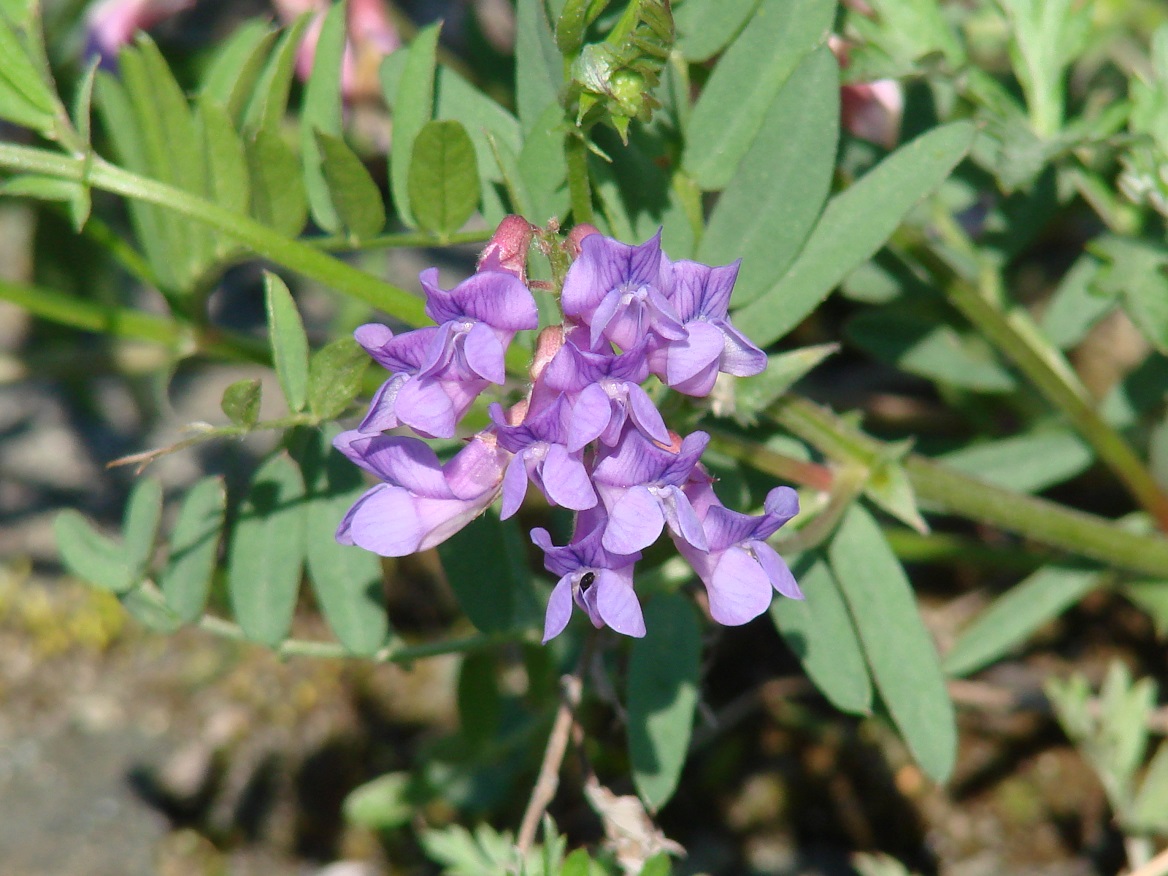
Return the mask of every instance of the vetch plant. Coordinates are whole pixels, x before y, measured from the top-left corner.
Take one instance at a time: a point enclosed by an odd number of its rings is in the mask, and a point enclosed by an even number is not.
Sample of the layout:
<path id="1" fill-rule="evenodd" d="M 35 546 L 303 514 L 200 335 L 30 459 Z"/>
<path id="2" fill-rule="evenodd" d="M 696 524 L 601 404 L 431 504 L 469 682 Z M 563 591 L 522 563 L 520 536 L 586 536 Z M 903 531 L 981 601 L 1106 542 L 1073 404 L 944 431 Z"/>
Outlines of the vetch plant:
<path id="1" fill-rule="evenodd" d="M 549 600 L 543 642 L 565 630 L 573 600 L 598 628 L 605 625 L 631 636 L 644 636 L 644 619 L 634 591 L 634 563 L 666 530 L 707 588 L 711 614 L 720 624 L 741 625 L 767 610 L 773 589 L 790 598 L 803 598 L 788 568 L 766 540 L 798 513 L 797 495 L 787 486 L 769 492 L 763 517 L 754 518 L 726 509 L 713 492 L 713 479 L 699 461 L 710 436 L 698 430 L 683 438 L 669 429 L 641 383 L 652 373 L 665 385 L 691 396 L 708 396 L 719 373 L 748 378 L 765 370 L 767 356 L 731 324 L 728 311 L 737 265 L 712 267 L 689 261 L 671 262 L 660 249 L 660 233 L 639 246 L 623 244 L 580 225 L 559 246 L 577 253 L 562 281 L 563 322 L 545 328 L 537 341 L 526 397 L 507 409 L 491 404 L 491 423 L 445 464 L 418 438 L 381 436 L 383 430 L 404 424 L 423 437 L 454 437 L 458 422 L 488 384 L 503 384 L 505 351 L 517 331 L 537 328 L 536 303 L 525 285 L 525 251 L 534 231 L 520 216 L 505 218 L 472 276 L 448 292 L 438 287 L 436 268 L 421 274 L 429 314 L 439 325 L 396 336 L 376 323 L 359 327 L 354 336 L 377 362 L 391 371 L 358 429 L 338 435 L 334 445 L 354 462 L 383 481 L 360 498 L 341 521 L 336 538 L 385 556 L 402 556 L 439 545 L 502 496 L 502 520 L 517 513 L 531 481 L 551 504 L 578 512 L 568 545 L 554 546 L 546 529 L 533 529 L 532 537 L 545 553 L 547 570 L 561 576 Z"/>
<path id="2" fill-rule="evenodd" d="M 346 658 L 405 667 L 442 654 L 459 718 L 411 728 L 388 773 L 353 789 L 345 811 L 420 868 L 422 854 L 452 872 L 665 873 L 680 848 L 655 822 L 660 808 L 695 847 L 716 832 L 740 872 L 772 865 L 747 859 L 776 835 L 820 836 L 795 796 L 756 834 L 721 817 L 753 779 L 774 779 L 782 797 L 826 783 L 802 748 L 835 753 L 830 798 L 875 757 L 905 807 L 975 769 L 958 727 L 994 737 L 986 702 L 1036 705 L 1008 687 L 1029 670 L 1096 657 L 1073 626 L 1081 621 L 1134 664 L 1159 651 L 1168 622 L 1168 468 L 1164 82 L 1168 82 L 1168 23 L 1117 23 L 1118 12 L 1077 0 L 837 3 L 833 0 L 515 0 L 513 65 L 465 19 L 416 26 L 376 2 L 277 2 L 287 26 L 244 21 L 217 46 L 127 33 L 188 3 L 112 1 L 103 65 L 83 65 L 80 30 L 24 0 L 0 3 L 0 200 L 22 228 L 0 298 L 27 311 L 33 328 L 4 359 L 6 379 L 49 382 L 129 444 L 113 464 L 138 468 L 118 533 L 111 534 L 103 479 L 67 495 L 53 525 L 62 564 L 163 634 L 187 626 L 289 657 Z M 1163 835 L 1165 753 L 1149 757 L 1156 691 L 1115 674 L 1101 694 L 1116 719 L 1102 719 L 1084 681 L 1047 688 L 1068 731 L 1104 780 L 1136 865 Z M 221 381 L 220 409 L 199 411 L 181 436 L 160 415 L 191 381 Z M 214 441 L 231 461 L 192 457 L 198 477 L 166 486 L 148 465 Z M 883 842 L 879 810 L 858 834 L 850 808 L 831 829 L 857 847 Z M 426 248 L 431 268 L 400 286 L 388 252 Z M 105 410 L 110 383 L 129 386 L 137 420 Z M 583 836 L 606 837 L 569 855 L 547 812 Z M 928 823 L 914 870 L 939 870 L 930 839 L 947 827 Z M 1011 671 L 963 680 L 1003 662 Z"/>

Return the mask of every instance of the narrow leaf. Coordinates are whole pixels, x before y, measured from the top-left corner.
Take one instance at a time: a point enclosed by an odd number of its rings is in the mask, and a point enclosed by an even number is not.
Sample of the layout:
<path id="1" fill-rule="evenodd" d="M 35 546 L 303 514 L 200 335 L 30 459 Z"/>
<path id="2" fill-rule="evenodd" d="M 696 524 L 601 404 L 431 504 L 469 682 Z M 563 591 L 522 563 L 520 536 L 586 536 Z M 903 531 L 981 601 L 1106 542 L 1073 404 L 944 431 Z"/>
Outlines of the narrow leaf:
<path id="1" fill-rule="evenodd" d="M 310 359 L 308 385 L 308 405 L 313 414 L 323 420 L 331 420 L 341 415 L 361 390 L 363 378 L 370 362 L 369 356 L 362 347 L 351 338 L 340 338 L 317 351 Z"/>
<path id="2" fill-rule="evenodd" d="M 941 184 L 970 148 L 975 130 L 969 122 L 956 122 L 936 128 L 901 147 L 847 190 L 831 199 L 805 246 L 784 276 L 756 301 L 738 310 L 734 319 L 755 342 L 764 346 L 772 343 L 804 319 L 855 267 L 872 256 L 884 243 L 915 204 Z"/>
<path id="3" fill-rule="evenodd" d="M 1132 804 L 1130 815 L 1125 821 L 1124 830 L 1154 833 L 1163 833 L 1168 827 L 1168 741 L 1161 743 L 1148 769 Z"/>
<path id="4" fill-rule="evenodd" d="M 123 593 L 129 590 L 137 583 L 132 577 L 123 547 L 96 531 L 86 519 L 77 511 L 69 509 L 58 514 L 54 521 L 54 530 L 58 551 L 65 566 L 71 574 L 101 589 L 116 593 Z"/>
<path id="5" fill-rule="evenodd" d="M 944 671 L 951 676 L 963 676 L 975 672 L 1000 658 L 1024 642 L 1041 627 L 1065 611 L 1102 583 L 1102 577 L 1099 571 L 1065 566 L 1050 565 L 1039 569 L 996 600 L 964 629 L 944 660 Z"/>
<path id="6" fill-rule="evenodd" d="M 307 402 L 308 380 L 308 343 L 298 309 L 286 285 L 275 273 L 267 272 L 265 276 L 265 303 L 273 361 L 290 413 L 302 411 Z"/>
<path id="7" fill-rule="evenodd" d="M 1075 432 L 1064 429 L 1049 429 L 976 444 L 939 456 L 938 460 L 955 469 L 987 483 L 1024 492 L 1039 492 L 1074 477 L 1087 469 L 1095 458 L 1091 449 Z"/>
<path id="8" fill-rule="evenodd" d="M 183 623 L 190 623 L 201 615 L 205 607 L 218 557 L 220 535 L 224 525 L 226 496 L 222 478 L 208 477 L 197 482 L 188 492 L 180 508 L 178 518 L 171 536 L 168 559 L 160 578 L 160 587 L 167 605 Z"/>
<path id="9" fill-rule="evenodd" d="M 162 511 L 162 486 L 158 480 L 151 478 L 140 478 L 129 495 L 124 516 L 122 532 L 126 564 L 130 572 L 131 580 L 139 581 L 146 576 L 157 538 Z"/>
<path id="10" fill-rule="evenodd" d="M 252 190 L 251 209 L 253 217 L 288 237 L 295 237 L 303 229 L 307 216 L 307 198 L 303 185 L 298 158 L 278 133 L 263 128 L 244 141 Z"/>
<path id="11" fill-rule="evenodd" d="M 717 190 L 727 186 L 762 125 L 769 107 L 787 79 L 809 51 L 825 42 L 836 12 L 837 0 L 763 0 L 748 25 L 721 58 L 694 107 L 688 126 L 682 166 L 704 190 Z"/>
<path id="12" fill-rule="evenodd" d="M 443 234 L 454 233 L 471 217 L 479 202 L 480 186 L 473 143 L 461 124 L 456 121 L 432 121 L 425 124 L 416 137 L 410 163 L 408 184 L 411 202 L 418 224 L 427 229 Z"/>
<path id="13" fill-rule="evenodd" d="M 549 103 L 556 103 L 558 94 L 563 82 L 563 61 L 555 42 L 544 4 L 541 0 L 518 0 L 516 7 L 516 104 L 519 119 L 525 135 L 540 132 L 540 117 Z"/>
<path id="14" fill-rule="evenodd" d="M 236 29 L 217 52 L 203 77 L 199 93 L 200 98 L 215 103 L 228 112 L 235 127 L 242 124 L 244 111 L 256 82 L 279 35 L 266 21 L 250 20 Z"/>
<path id="15" fill-rule="evenodd" d="M 685 60 L 694 63 L 709 60 L 735 38 L 747 23 L 761 0 L 688 0 L 678 6 L 674 14 L 677 36 L 677 46 Z"/>
<path id="16" fill-rule="evenodd" d="M 340 230 L 340 223 L 321 164 L 323 158 L 316 136 L 318 132 L 339 138 L 342 132 L 341 74 L 347 27 L 347 2 L 339 2 L 330 7 L 323 20 L 316 43 L 311 73 L 307 81 L 300 119 L 300 141 L 305 183 L 313 220 L 323 229 L 334 232 Z"/>
<path id="17" fill-rule="evenodd" d="M 239 510 L 231 537 L 228 565 L 228 588 L 233 612 L 247 637 L 271 647 L 278 645 L 287 635 L 295 608 L 305 550 L 306 515 L 303 500 L 304 486 L 299 469 L 285 454 L 269 458 L 255 474 L 246 497 Z"/>
<path id="18" fill-rule="evenodd" d="M 343 516 L 366 490 L 361 473 L 330 445 L 336 430 L 321 430 L 306 450 L 302 467 L 307 488 L 306 525 L 307 568 L 316 599 L 339 642 L 352 653 L 366 655 L 374 653 L 385 644 L 389 629 L 383 591 L 383 574 L 380 560 L 377 556 L 356 546 L 339 544 L 335 538 L 336 528 Z"/>
<path id="19" fill-rule="evenodd" d="M 952 772 L 957 744 L 955 718 L 933 643 L 921 620 L 908 579 L 873 518 L 856 503 L 847 512 L 829 547 L 830 566 L 842 590 L 879 693 L 896 725 L 921 768 L 936 781 L 944 782 Z"/>
<path id="20" fill-rule="evenodd" d="M 633 640 L 629 661 L 627 698 L 629 752 L 635 787 L 649 810 L 656 811 L 670 799 L 676 789 L 689 746 L 700 678 L 701 633 L 693 608 L 687 600 L 675 594 L 655 596 L 644 608 L 646 637 Z"/>
<path id="21" fill-rule="evenodd" d="M 241 129 L 250 132 L 264 130 L 279 131 L 286 108 L 294 74 L 297 55 L 306 30 L 313 16 L 309 14 L 302 14 L 281 34 L 274 50 L 268 59 L 257 79 L 245 112 Z"/>
<path id="22" fill-rule="evenodd" d="M 372 238 L 385 227 L 386 216 L 380 190 L 361 160 L 341 138 L 317 130 L 315 139 L 322 162 L 322 170 L 333 209 L 342 226 L 357 240 Z"/>
<path id="23" fill-rule="evenodd" d="M 207 165 L 207 186 L 206 195 L 208 199 L 227 209 L 247 215 L 250 203 L 250 183 L 246 151 L 242 140 L 237 132 L 227 111 L 215 102 L 204 98 L 198 104 L 198 122 L 202 132 L 203 151 Z"/>
<path id="24" fill-rule="evenodd" d="M 394 205 L 402 222 L 411 227 L 417 227 L 410 201 L 409 180 L 415 139 L 425 124 L 433 118 L 434 81 L 437 43 L 440 30 L 440 23 L 420 30 L 411 45 L 394 96 L 386 95 L 393 111 L 394 134 L 391 146 L 389 174 Z"/>
<path id="25" fill-rule="evenodd" d="M 799 659 L 808 675 L 825 697 L 840 710 L 855 714 L 867 714 L 871 711 L 872 685 L 860 642 L 837 583 L 826 561 L 818 555 L 810 554 L 791 562 L 791 568 L 805 596 L 804 601 L 781 598 L 772 601 L 770 615 L 787 645 Z"/>
<path id="26" fill-rule="evenodd" d="M 766 112 L 760 130 L 714 209 L 697 255 L 703 263 L 726 264 L 741 256 L 742 264 L 735 287 L 734 300 L 739 307 L 758 297 L 787 270 L 812 230 L 829 193 L 835 162 L 839 117 L 839 64 L 828 48 L 824 45 L 808 54 L 791 75 Z"/>

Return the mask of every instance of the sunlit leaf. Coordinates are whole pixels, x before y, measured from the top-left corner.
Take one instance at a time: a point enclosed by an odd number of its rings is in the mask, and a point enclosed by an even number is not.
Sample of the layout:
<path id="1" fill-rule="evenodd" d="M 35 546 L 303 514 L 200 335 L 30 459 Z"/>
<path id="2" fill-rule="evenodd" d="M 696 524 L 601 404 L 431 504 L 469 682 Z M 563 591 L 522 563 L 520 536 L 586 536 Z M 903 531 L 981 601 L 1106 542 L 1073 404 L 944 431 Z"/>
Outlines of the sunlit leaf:
<path id="1" fill-rule="evenodd" d="M 265 276 L 265 306 L 269 329 L 269 336 L 276 372 L 290 412 L 294 413 L 303 409 L 307 403 L 308 383 L 308 343 L 298 309 L 287 287 L 278 275 L 268 272 Z"/>
<path id="2" fill-rule="evenodd" d="M 361 160 L 341 138 L 318 131 L 315 138 L 323 163 L 322 168 L 332 205 L 342 225 L 357 239 L 371 239 L 385 227 L 386 216 L 380 190 Z"/>
<path id="3" fill-rule="evenodd" d="M 189 623 L 200 616 L 205 606 L 218 560 L 219 547 L 225 516 L 226 495 L 223 480 L 217 477 L 208 477 L 197 482 L 188 492 L 182 503 L 176 523 L 170 537 L 167 563 L 161 574 L 159 584 L 168 606 L 182 622 Z"/>
<path id="4" fill-rule="evenodd" d="M 64 564 L 70 573 L 102 589 L 115 593 L 123 593 L 131 589 L 137 582 L 133 579 L 123 547 L 95 530 L 89 522 L 77 511 L 68 508 L 54 518 L 54 531 L 58 551 Z"/>
<path id="5" fill-rule="evenodd" d="M 440 30 L 440 23 L 420 30 L 411 44 L 394 94 L 385 96 L 392 107 L 394 123 L 394 136 L 391 144 L 389 173 L 393 203 L 402 222 L 411 227 L 417 226 L 410 200 L 409 181 L 415 139 L 425 124 L 433 118 L 434 104 L 434 84 L 437 42 Z"/>

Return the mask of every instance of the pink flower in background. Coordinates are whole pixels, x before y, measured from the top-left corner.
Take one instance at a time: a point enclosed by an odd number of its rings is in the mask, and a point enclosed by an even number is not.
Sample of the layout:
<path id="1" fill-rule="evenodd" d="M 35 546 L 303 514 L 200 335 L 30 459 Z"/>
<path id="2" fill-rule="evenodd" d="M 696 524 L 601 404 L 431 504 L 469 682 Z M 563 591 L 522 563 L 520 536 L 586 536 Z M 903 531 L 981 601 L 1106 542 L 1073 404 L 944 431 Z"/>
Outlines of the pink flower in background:
<path id="1" fill-rule="evenodd" d="M 113 61 L 122 45 L 129 43 L 137 31 L 148 30 L 165 20 L 193 6 L 196 0 L 101 0 L 89 7 L 86 17 L 87 40 L 86 57 L 99 57 L 104 65 Z"/>
<path id="2" fill-rule="evenodd" d="M 348 35 L 342 70 L 342 92 L 347 100 L 363 100 L 379 98 L 380 94 L 378 71 L 382 58 L 401 46 L 401 39 L 392 20 L 385 0 L 348 0 Z M 324 16 L 331 4 L 328 0 L 273 0 L 273 5 L 282 21 L 289 23 L 306 13 L 312 13 L 314 17 L 308 28 L 297 57 L 297 74 L 304 81 L 311 72 Z"/>
<path id="3" fill-rule="evenodd" d="M 867 83 L 854 83 L 841 86 L 841 126 L 854 136 L 879 144 L 888 149 L 894 148 L 899 140 L 901 123 L 904 109 L 904 96 L 900 83 L 895 80 L 885 79 Z M 847 45 L 836 34 L 829 37 L 829 46 L 839 62 L 841 69 L 846 69 L 848 65 Z"/>

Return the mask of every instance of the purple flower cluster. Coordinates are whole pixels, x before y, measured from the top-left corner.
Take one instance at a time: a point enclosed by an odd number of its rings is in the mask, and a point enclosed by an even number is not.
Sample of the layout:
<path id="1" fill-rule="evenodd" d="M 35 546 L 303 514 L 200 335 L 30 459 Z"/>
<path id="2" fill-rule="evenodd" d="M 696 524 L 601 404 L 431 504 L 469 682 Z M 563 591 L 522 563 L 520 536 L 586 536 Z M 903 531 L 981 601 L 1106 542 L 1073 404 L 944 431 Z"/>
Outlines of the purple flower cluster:
<path id="1" fill-rule="evenodd" d="M 506 410 L 496 402 L 488 408 L 492 423 L 444 464 L 420 438 L 384 435 L 384 431 L 404 425 L 425 438 L 454 438 L 457 423 L 484 389 L 504 382 L 504 352 L 517 331 L 537 328 L 537 310 L 525 277 L 525 256 L 534 229 L 520 217 L 507 217 L 482 255 L 477 273 L 450 291 L 439 288 L 433 268 L 420 276 L 435 326 L 396 335 L 382 325 L 362 325 L 356 340 L 390 373 L 358 429 L 337 436 L 336 448 L 379 480 L 349 511 L 338 528 L 337 539 L 388 556 L 402 556 L 440 544 L 501 497 L 501 518 L 516 514 L 532 483 L 550 503 L 576 511 L 575 531 L 568 545 L 556 546 L 545 529 L 532 530 L 532 541 L 544 551 L 546 569 L 558 577 L 546 613 L 544 641 L 565 629 L 575 603 L 593 623 L 632 636 L 645 635 L 643 616 L 634 588 L 634 565 L 665 530 L 705 585 L 712 617 L 722 624 L 741 625 L 767 609 L 774 590 L 794 599 L 802 595 L 788 568 L 766 539 L 799 512 L 796 494 L 789 486 L 771 489 L 760 517 L 724 508 L 700 459 L 710 437 L 698 430 L 683 438 L 670 431 L 643 385 L 651 374 L 671 389 L 695 397 L 709 394 L 719 372 L 739 376 L 756 375 L 766 367 L 766 356 L 731 324 L 727 308 L 739 265 L 712 267 L 689 261 L 670 261 L 661 251 L 659 234 L 640 246 L 626 245 L 579 226 L 564 244 L 576 256 L 564 278 L 561 300 L 565 321 L 540 333 L 527 398 Z"/>

